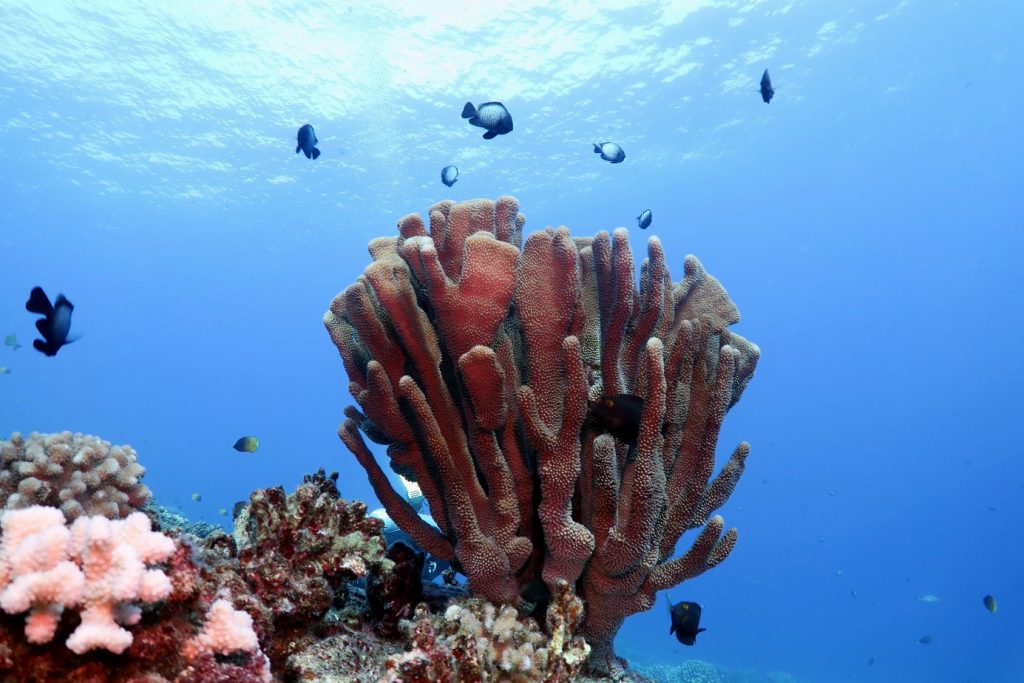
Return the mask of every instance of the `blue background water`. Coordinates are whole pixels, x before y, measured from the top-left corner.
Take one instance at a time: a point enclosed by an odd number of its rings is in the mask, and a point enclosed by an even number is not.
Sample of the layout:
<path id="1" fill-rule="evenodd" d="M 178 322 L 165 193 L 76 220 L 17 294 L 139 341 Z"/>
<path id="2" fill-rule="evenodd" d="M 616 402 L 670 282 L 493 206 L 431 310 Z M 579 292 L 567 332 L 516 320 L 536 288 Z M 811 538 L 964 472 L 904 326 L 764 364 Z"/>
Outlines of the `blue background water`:
<path id="1" fill-rule="evenodd" d="M 366 242 L 394 230 L 395 219 L 445 198 L 518 196 L 530 230 L 563 223 L 580 235 L 627 225 L 639 256 L 649 233 L 661 237 L 677 280 L 685 253 L 695 253 L 726 286 L 745 317 L 737 329 L 764 350 L 757 375 L 723 429 L 720 459 L 742 438 L 754 446 L 747 472 L 723 513 L 742 533 L 736 552 L 724 565 L 672 591 L 672 598 L 703 602 L 706 631 L 692 649 L 670 638 L 664 605 L 629 620 L 618 639 L 620 652 L 667 662 L 696 657 L 728 666 L 787 671 L 802 681 L 1024 681 L 1024 550 L 1024 467 L 1021 460 L 1022 225 L 1020 37 L 1021 3 L 866 0 L 856 2 L 694 1 L 579 3 L 561 11 L 542 3 L 477 3 L 456 12 L 415 3 L 311 3 L 285 10 L 254 3 L 2 3 L 0 14 L 0 333 L 17 332 L 24 349 L 0 348 L 0 432 L 73 430 L 136 446 L 158 499 L 209 521 L 257 486 L 294 484 L 318 466 L 340 470 L 343 496 L 373 500 L 362 471 L 334 436 L 347 396 L 345 371 L 319 320 L 330 300 L 367 265 Z M 80 340 L 50 359 L 30 349 L 34 320 L 23 305 L 32 285 L 69 295 Z M 504 100 L 515 120 L 514 133 L 488 142 L 458 117 L 464 101 Z M 293 153 L 295 128 L 313 122 L 324 154 L 315 163 Z M 620 142 L 628 158 L 614 167 L 591 153 L 592 141 Z M 765 106 L 755 88 L 763 67 L 772 70 L 777 99 Z M 239 455 L 230 444 L 247 432 L 261 437 L 259 452 Z M 440 185 L 439 170 L 451 162 L 463 173 L 452 189 Z M 648 233 L 634 229 L 643 208 L 655 213 Z M 1000 600 L 995 616 L 980 605 L 987 592 Z"/>

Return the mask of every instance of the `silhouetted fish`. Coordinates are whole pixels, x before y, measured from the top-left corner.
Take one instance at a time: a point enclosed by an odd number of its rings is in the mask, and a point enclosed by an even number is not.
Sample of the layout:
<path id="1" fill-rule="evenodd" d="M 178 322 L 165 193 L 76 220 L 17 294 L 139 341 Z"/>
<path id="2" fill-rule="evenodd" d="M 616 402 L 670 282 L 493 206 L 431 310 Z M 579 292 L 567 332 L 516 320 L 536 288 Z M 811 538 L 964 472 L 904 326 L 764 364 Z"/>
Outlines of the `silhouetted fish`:
<path id="1" fill-rule="evenodd" d="M 457 181 L 459 174 L 459 169 L 453 165 L 448 165 L 443 168 L 441 172 L 441 177 L 442 183 L 448 187 L 451 187 Z"/>
<path id="2" fill-rule="evenodd" d="M 765 69 L 760 82 L 760 91 L 762 98 L 765 103 L 770 103 L 770 102 L 774 95 L 774 91 L 768 69 Z"/>
<path id="3" fill-rule="evenodd" d="M 648 228 L 651 224 L 653 218 L 652 213 L 650 209 L 645 209 L 637 218 L 638 222 L 638 226 L 640 229 L 644 229 Z"/>
<path id="4" fill-rule="evenodd" d="M 930 635 L 925 635 L 918 639 L 919 644 L 926 645 L 933 643 L 933 637 Z"/>
<path id="5" fill-rule="evenodd" d="M 243 452 L 254 452 L 258 449 L 259 441 L 257 437 L 251 436 L 245 436 L 238 439 L 233 446 L 236 451 Z"/>
<path id="6" fill-rule="evenodd" d="M 601 430 L 609 433 L 617 439 L 631 446 L 635 446 L 637 440 L 644 401 L 641 397 L 630 394 L 619 394 L 603 397 L 590 408 L 588 419 Z"/>
<path id="7" fill-rule="evenodd" d="M 594 152 L 600 154 L 601 158 L 608 161 L 613 164 L 621 163 L 625 158 L 625 152 L 618 144 L 611 142 L 605 142 L 601 143 L 593 143 Z"/>
<path id="8" fill-rule="evenodd" d="M 309 124 L 305 124 L 299 128 L 297 135 L 297 140 L 296 153 L 303 152 L 307 159 L 317 159 L 320 155 L 320 150 L 315 147 L 318 143 L 313 127 Z"/>
<path id="9" fill-rule="evenodd" d="M 985 607 L 989 612 L 995 614 L 998 608 L 996 600 L 992 595 L 985 595 L 983 599 L 983 603 Z"/>
<path id="10" fill-rule="evenodd" d="M 41 287 L 34 287 L 26 304 L 26 311 L 45 316 L 36 322 L 36 327 L 43 339 L 33 340 L 33 347 L 48 356 L 55 356 L 61 347 L 76 340 L 68 337 L 71 323 L 71 317 L 74 307 L 62 293 L 58 295 L 53 305 Z"/>
<path id="11" fill-rule="evenodd" d="M 669 605 L 671 620 L 670 634 L 674 633 L 681 644 L 690 646 L 694 645 L 696 637 L 700 632 L 707 630 L 699 627 L 702 609 L 698 603 L 692 602 L 681 602 L 674 605 L 666 595 Z"/>
<path id="12" fill-rule="evenodd" d="M 471 125 L 484 128 L 488 131 L 483 134 L 483 139 L 492 139 L 498 135 L 507 134 L 513 130 L 513 123 L 511 115 L 501 102 L 494 101 L 484 103 L 476 107 L 470 102 L 465 102 L 461 117 L 468 120 Z"/>

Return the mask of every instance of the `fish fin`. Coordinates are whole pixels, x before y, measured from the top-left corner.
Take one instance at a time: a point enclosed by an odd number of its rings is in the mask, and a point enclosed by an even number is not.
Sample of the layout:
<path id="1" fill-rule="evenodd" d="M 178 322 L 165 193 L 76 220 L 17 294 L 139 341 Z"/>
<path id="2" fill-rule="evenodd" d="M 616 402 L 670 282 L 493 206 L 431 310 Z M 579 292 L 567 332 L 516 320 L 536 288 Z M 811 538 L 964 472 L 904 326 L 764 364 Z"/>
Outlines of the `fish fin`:
<path id="1" fill-rule="evenodd" d="M 46 295 L 42 288 L 37 286 L 31 290 L 30 297 L 26 304 L 26 310 L 33 313 L 49 316 L 53 311 L 53 307 L 49 299 Z"/>
<path id="2" fill-rule="evenodd" d="M 296 155 L 297 154 L 301 151 L 301 145 L 297 145 L 295 151 Z"/>
<path id="3" fill-rule="evenodd" d="M 48 318 L 41 318 L 36 321 L 35 325 L 40 335 L 41 335 L 45 338 L 49 338 L 51 331 L 51 324 Z"/>
<path id="4" fill-rule="evenodd" d="M 56 350 L 47 342 L 36 338 L 33 342 L 33 347 L 45 355 L 51 357 L 56 355 Z"/>
<path id="5" fill-rule="evenodd" d="M 594 153 L 601 153 L 601 146 L 596 143 L 592 143 L 594 148 Z"/>
<path id="6" fill-rule="evenodd" d="M 312 150 L 312 159 L 315 160 L 319 157 L 321 153 L 319 149 L 314 147 Z"/>
<path id="7" fill-rule="evenodd" d="M 477 113 L 476 109 L 471 102 L 466 102 L 462 112 L 461 117 L 467 119 L 472 117 L 476 117 Z"/>
<path id="8" fill-rule="evenodd" d="M 670 625 L 670 629 L 669 634 L 672 635 L 675 631 L 675 627 L 674 623 Z"/>
<path id="9" fill-rule="evenodd" d="M 54 309 L 58 309 L 65 306 L 73 312 L 75 306 L 62 294 L 58 294 L 58 295 L 54 304 Z"/>
<path id="10" fill-rule="evenodd" d="M 707 630 L 707 629 L 702 627 L 697 629 L 696 634 L 698 634 Z"/>
<path id="11" fill-rule="evenodd" d="M 489 130 L 482 135 L 483 139 L 492 139 L 497 136 L 497 133 Z"/>
<path id="12" fill-rule="evenodd" d="M 307 159 L 313 158 L 312 157 L 312 155 L 310 151 L 306 150 L 304 150 L 305 155 Z"/>
<path id="13" fill-rule="evenodd" d="M 83 336 L 81 335 L 77 335 L 73 337 L 68 337 L 63 343 L 64 345 L 69 344 L 78 340 Z"/>

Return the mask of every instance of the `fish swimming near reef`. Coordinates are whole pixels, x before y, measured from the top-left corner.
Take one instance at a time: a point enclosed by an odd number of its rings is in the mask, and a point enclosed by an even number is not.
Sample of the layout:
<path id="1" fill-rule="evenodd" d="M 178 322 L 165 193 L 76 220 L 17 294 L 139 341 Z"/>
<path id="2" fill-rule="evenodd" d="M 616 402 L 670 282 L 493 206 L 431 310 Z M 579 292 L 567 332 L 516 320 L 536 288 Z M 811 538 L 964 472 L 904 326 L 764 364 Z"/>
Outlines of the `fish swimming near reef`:
<path id="1" fill-rule="evenodd" d="M 12 334 L 5 335 L 4 341 L 4 345 L 11 347 L 13 351 L 15 351 L 23 346 L 17 341 L 16 334 Z"/>
<path id="2" fill-rule="evenodd" d="M 638 225 L 639 229 L 644 229 L 648 228 L 651 224 L 653 218 L 652 213 L 650 209 L 646 209 L 637 217 Z"/>
<path id="3" fill-rule="evenodd" d="M 611 142 L 604 142 L 600 143 L 593 143 L 594 153 L 600 154 L 601 158 L 608 161 L 613 164 L 621 163 L 625 158 L 625 152 L 618 144 Z"/>
<path id="4" fill-rule="evenodd" d="M 297 144 L 295 152 L 298 153 L 301 151 L 305 154 L 306 158 L 316 160 L 320 155 L 320 151 L 316 146 L 318 143 L 313 127 L 309 124 L 305 124 L 299 128 L 297 135 Z"/>
<path id="5" fill-rule="evenodd" d="M 991 613 L 995 614 L 998 608 L 996 600 L 992 595 L 985 595 L 983 599 L 983 604 L 987 610 Z"/>
<path id="6" fill-rule="evenodd" d="M 441 172 L 441 179 L 443 184 L 448 187 L 454 185 L 458 178 L 459 174 L 459 169 L 453 165 L 448 165 L 443 168 Z"/>
<path id="7" fill-rule="evenodd" d="M 69 338 L 71 319 L 74 307 L 63 294 L 58 294 L 56 301 L 52 304 L 42 288 L 37 286 L 32 289 L 25 310 L 45 317 L 36 321 L 36 326 L 39 333 L 44 339 L 33 339 L 33 347 L 47 356 L 55 356 L 64 345 L 74 342 L 76 338 Z"/>
<path id="8" fill-rule="evenodd" d="M 259 443 L 259 439 L 254 436 L 243 436 L 234 443 L 233 447 L 236 451 L 243 452 L 254 452 L 258 449 Z"/>
<path id="9" fill-rule="evenodd" d="M 465 102 L 461 117 L 468 120 L 471 125 L 487 129 L 482 138 L 487 139 L 492 139 L 498 135 L 507 134 L 513 130 L 513 124 L 512 117 L 502 102 L 493 101 L 484 103 L 476 107 L 470 102 Z"/>
<path id="10" fill-rule="evenodd" d="M 631 394 L 618 394 L 604 397 L 591 406 L 588 416 L 588 422 L 632 447 L 636 445 L 644 402 L 644 398 Z"/>
<path id="11" fill-rule="evenodd" d="M 765 69 L 760 82 L 760 93 L 765 104 L 766 103 L 770 103 L 774 95 L 774 91 L 768 69 Z"/>
<path id="12" fill-rule="evenodd" d="M 695 645 L 696 635 L 707 630 L 699 627 L 702 609 L 700 604 L 693 602 L 681 602 L 674 605 L 666 595 L 668 601 L 671 620 L 670 634 L 674 633 L 681 644 L 691 646 Z"/>

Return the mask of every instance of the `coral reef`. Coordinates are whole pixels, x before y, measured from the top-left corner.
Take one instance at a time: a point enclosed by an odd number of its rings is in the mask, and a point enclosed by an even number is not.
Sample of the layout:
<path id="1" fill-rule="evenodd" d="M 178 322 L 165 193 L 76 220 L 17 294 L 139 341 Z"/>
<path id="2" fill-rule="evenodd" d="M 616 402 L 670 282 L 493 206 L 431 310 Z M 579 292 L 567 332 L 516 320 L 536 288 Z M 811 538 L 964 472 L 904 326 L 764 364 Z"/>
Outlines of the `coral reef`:
<path id="1" fill-rule="evenodd" d="M 542 578 L 552 593 L 561 580 L 575 588 L 587 605 L 582 631 L 592 648 L 591 668 L 598 673 L 621 670 L 612 642 L 625 617 L 653 606 L 656 592 L 698 575 L 727 558 L 738 536 L 714 513 L 732 494 L 750 447 L 743 442 L 714 477 L 715 451 L 723 415 L 738 401 L 755 368 L 760 349 L 728 329 L 740 316 L 724 289 L 692 255 L 685 258 L 683 280 L 673 285 L 659 240 L 650 238 L 638 285 L 626 230 L 573 239 L 565 227 L 535 232 L 522 242 L 523 218 L 513 197 L 438 204 L 429 209 L 429 229 L 415 213 L 398 221 L 399 236 L 374 239 L 368 247 L 373 260 L 359 279 L 334 299 L 323 321 L 343 360 L 358 408 L 349 407 L 339 435 L 361 464 L 390 517 L 424 550 L 450 563 L 467 576 L 472 593 L 499 604 L 514 603 L 523 587 Z M 624 443 L 597 429 L 587 412 L 599 399 L 628 393 L 644 399 L 635 443 Z M 361 436 L 387 446 L 392 468 L 420 485 L 440 530 L 430 527 L 392 487 Z M 703 527 L 687 553 L 673 557 L 684 531 Z"/>
<path id="2" fill-rule="evenodd" d="M 141 618 L 141 611 L 133 602 L 153 603 L 166 598 L 173 589 L 167 575 L 159 569 L 148 569 L 146 565 L 167 559 L 174 551 L 173 540 L 150 530 L 150 519 L 137 511 L 124 520 L 112 521 L 102 516 L 80 517 L 67 528 L 63 514 L 58 508 L 35 506 L 4 512 L 0 523 L 3 533 L 0 543 L 0 607 L 9 614 L 29 611 L 24 630 L 30 643 L 45 643 L 53 639 L 64 608 L 81 608 L 81 621 L 67 640 L 67 647 L 78 655 L 98 647 L 119 654 L 132 644 L 132 634 L 117 623 L 134 624 Z"/>
<path id="3" fill-rule="evenodd" d="M 423 604 L 417 608 L 411 630 L 412 649 L 388 660 L 382 683 L 454 683 L 458 681 L 506 681 L 510 683 L 548 682 L 553 683 L 574 681 L 586 662 L 590 647 L 574 633 L 582 618 L 582 604 L 565 582 L 561 582 L 547 613 L 548 635 L 543 634 L 534 619 L 522 615 L 510 605 L 497 606 L 478 597 L 453 602 L 441 616 L 431 617 Z"/>
<path id="4" fill-rule="evenodd" d="M 33 432 L 26 440 L 20 433 L 13 433 L 9 440 L 0 441 L 0 509 L 19 509 L 37 505 L 59 507 L 67 520 L 72 521 L 81 516 L 101 515 L 110 519 L 120 519 L 143 507 L 151 498 L 151 491 L 140 481 L 146 470 L 138 463 L 135 450 L 128 446 L 115 446 L 95 436 L 69 433 L 41 434 Z"/>

